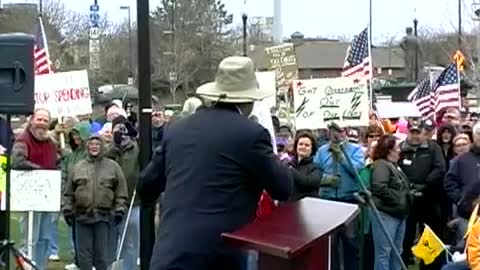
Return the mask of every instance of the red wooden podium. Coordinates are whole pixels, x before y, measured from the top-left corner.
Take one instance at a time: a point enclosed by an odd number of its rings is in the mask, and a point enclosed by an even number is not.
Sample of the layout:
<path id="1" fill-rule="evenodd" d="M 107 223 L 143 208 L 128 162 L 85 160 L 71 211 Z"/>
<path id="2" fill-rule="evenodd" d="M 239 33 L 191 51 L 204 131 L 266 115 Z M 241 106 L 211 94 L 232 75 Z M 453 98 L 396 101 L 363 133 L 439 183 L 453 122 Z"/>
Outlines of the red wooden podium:
<path id="1" fill-rule="evenodd" d="M 259 254 L 258 264 L 260 270 L 330 270 L 331 236 L 339 227 L 355 218 L 359 212 L 357 205 L 329 201 L 312 198 L 305 198 L 299 201 L 284 204 L 275 210 L 271 216 L 256 221 L 232 233 L 226 233 L 222 235 L 225 242 L 230 245 L 238 248 L 256 250 Z"/>

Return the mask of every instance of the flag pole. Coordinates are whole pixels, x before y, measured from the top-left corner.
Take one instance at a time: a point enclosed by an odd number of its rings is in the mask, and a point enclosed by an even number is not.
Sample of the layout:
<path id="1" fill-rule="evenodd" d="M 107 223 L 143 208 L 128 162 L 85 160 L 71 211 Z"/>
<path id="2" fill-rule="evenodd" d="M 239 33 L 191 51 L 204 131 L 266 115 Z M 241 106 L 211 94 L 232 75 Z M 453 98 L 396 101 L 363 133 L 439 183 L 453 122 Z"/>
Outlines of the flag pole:
<path id="1" fill-rule="evenodd" d="M 447 247 L 443 242 L 435 233 L 427 224 L 424 224 L 425 230 L 429 230 L 433 236 L 442 246 L 446 252 L 450 257 L 453 257 L 453 254 L 449 251 Z"/>
<path id="2" fill-rule="evenodd" d="M 41 14 L 38 17 L 39 22 L 42 36 L 42 41 L 44 45 L 45 51 L 46 54 L 49 67 L 50 72 L 51 70 L 51 63 L 50 56 L 49 52 L 47 39 L 43 23 L 43 20 Z M 60 146 L 63 150 L 65 147 L 65 135 L 63 132 L 59 134 L 59 139 Z M 63 124 L 63 120 L 61 116 L 59 116 L 58 119 L 58 124 Z"/>
<path id="3" fill-rule="evenodd" d="M 41 30 L 42 36 L 42 41 L 44 44 L 46 54 L 48 59 L 50 59 L 50 56 L 48 46 L 47 40 L 44 28 L 42 16 L 40 15 L 39 14 L 38 18 Z"/>
<path id="4" fill-rule="evenodd" d="M 369 36 L 368 39 L 368 46 L 369 62 L 369 66 L 371 73 L 371 77 L 368 81 L 369 92 L 370 98 L 370 107 L 373 111 L 374 106 L 373 101 L 374 103 L 373 96 L 373 88 L 372 83 L 374 70 L 373 72 L 373 65 L 372 46 L 371 39 L 372 41 L 371 32 L 371 23 L 368 27 L 368 31 L 367 31 Z"/>
<path id="5" fill-rule="evenodd" d="M 458 87 L 459 103 L 459 108 L 457 109 L 461 110 L 462 106 L 461 89 L 461 82 L 460 67 L 460 63 L 458 60 L 456 66 L 457 67 L 457 71 Z"/>

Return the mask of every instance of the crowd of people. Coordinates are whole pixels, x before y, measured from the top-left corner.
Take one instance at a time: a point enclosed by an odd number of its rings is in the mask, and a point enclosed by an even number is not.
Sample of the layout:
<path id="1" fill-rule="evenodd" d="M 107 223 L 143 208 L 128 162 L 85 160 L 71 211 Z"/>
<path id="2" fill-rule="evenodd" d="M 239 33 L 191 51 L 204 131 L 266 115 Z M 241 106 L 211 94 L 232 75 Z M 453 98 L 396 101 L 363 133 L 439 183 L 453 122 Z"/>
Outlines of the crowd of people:
<path id="1" fill-rule="evenodd" d="M 61 215 L 71 229 L 70 249 L 74 261 L 64 269 L 107 269 L 116 256 L 117 249 L 111 247 L 118 246 L 123 230 L 127 228 L 121 255 L 124 269 L 137 269 L 139 254 L 139 199 L 134 193 L 140 172 L 138 136 L 135 113 L 128 113 L 127 105 L 117 99 L 105 107 L 105 115 L 97 119 L 92 119 L 88 116 L 65 118 L 63 125 L 50 117 L 50 112 L 45 108 L 38 108 L 26 122 L 12 132 L 13 142 L 11 152 L 11 168 L 19 170 L 61 170 L 62 204 L 60 213 L 35 212 L 33 219 L 33 259 L 39 269 L 46 269 L 48 260 L 59 261 L 58 222 Z M 157 147 L 163 136 L 164 129 L 174 115 L 173 111 L 157 109 L 152 114 L 152 147 Z M 26 252 L 27 240 L 27 214 L 20 217 L 22 241 L 22 247 Z M 6 153 L 8 142 L 7 126 L 2 118 L 2 138 L 1 142 L 2 154 Z M 127 225 L 126 215 L 130 202 L 132 205 Z M 182 114 L 188 114 L 189 107 Z M 65 145 L 61 145 L 61 140 L 65 140 Z"/>
<path id="2" fill-rule="evenodd" d="M 71 228 L 73 262 L 66 269 L 99 270 L 109 269 L 118 251 L 124 260 L 124 269 L 136 269 L 139 255 L 139 211 L 141 202 L 158 202 L 161 194 L 160 206 L 161 218 L 150 269 L 249 269 L 257 269 L 255 253 L 240 253 L 224 246 L 220 233 L 232 231 L 254 220 L 257 215 L 260 197 L 279 201 L 296 201 L 307 196 L 360 205 L 362 212 L 358 218 L 342 227 L 333 239 L 332 268 L 350 270 L 364 269 L 387 270 L 401 269 L 401 262 L 395 253 L 399 251 L 405 266 L 417 263 L 411 251 L 426 224 L 451 250 L 463 252 L 467 246 L 468 259 L 451 262 L 444 256 L 437 257 L 434 263 L 426 265 L 420 261 L 420 269 L 480 269 L 480 225 L 475 225 L 470 233 L 475 237 L 465 238 L 469 219 L 480 197 L 480 130 L 479 115 L 452 108 L 445 110 L 436 120 L 419 118 L 380 119 L 372 112 L 369 125 L 363 128 L 346 127 L 332 123 L 328 129 L 292 131 L 290 127 L 280 126 L 273 116 L 276 137 L 272 139 L 267 130 L 250 118 L 254 101 L 265 97 L 257 85 L 251 60 L 243 57 L 230 57 L 221 62 L 215 83 L 202 86 L 197 91 L 198 96 L 186 101 L 183 111 L 176 116 L 172 111 L 155 110 L 152 114 L 152 147 L 155 153 L 144 171 L 140 170 L 138 136 L 136 118 L 121 102 L 115 101 L 106 108 L 104 117 L 99 120 L 85 118 L 70 119 L 63 124 L 53 122 L 47 109 L 37 108 L 24 127 L 15 131 L 15 140 L 11 153 L 11 169 L 31 170 L 40 169 L 62 169 L 62 197 L 61 215 Z M 57 224 L 59 215 L 54 213 L 35 213 L 33 258 L 39 269 L 45 269 L 50 255 L 55 257 Z M 128 228 L 123 248 L 118 250 L 120 240 L 124 228 Z M 379 210 L 378 217 L 367 203 L 371 199 Z M 61 136 L 65 136 L 66 146 L 61 145 Z M 276 142 L 277 154 L 273 150 L 272 141 Z M 393 247 L 387 238 L 393 239 Z"/>

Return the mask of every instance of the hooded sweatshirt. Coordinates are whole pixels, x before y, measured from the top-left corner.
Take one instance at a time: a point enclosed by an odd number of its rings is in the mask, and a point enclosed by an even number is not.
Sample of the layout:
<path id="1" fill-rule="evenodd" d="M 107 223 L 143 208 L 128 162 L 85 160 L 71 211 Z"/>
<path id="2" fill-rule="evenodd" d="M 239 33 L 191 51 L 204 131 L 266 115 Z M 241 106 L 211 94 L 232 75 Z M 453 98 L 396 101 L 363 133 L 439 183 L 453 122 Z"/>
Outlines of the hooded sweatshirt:
<path id="1" fill-rule="evenodd" d="M 83 121 L 76 124 L 70 132 L 67 138 L 67 142 L 72 151 L 72 152 L 64 157 L 61 163 L 62 175 L 62 191 L 65 186 L 68 176 L 74 166 L 81 160 L 86 158 L 87 154 L 85 148 L 85 143 L 90 136 L 91 124 L 87 121 Z M 73 139 L 73 133 L 77 132 L 82 140 L 82 144 L 78 146 L 74 144 Z"/>
<path id="2" fill-rule="evenodd" d="M 445 159 L 447 167 L 447 170 L 450 162 L 450 160 L 454 158 L 455 154 L 453 150 L 453 137 L 454 139 L 457 133 L 454 126 L 453 126 L 449 124 L 444 124 L 438 129 L 436 142 L 438 143 L 442 150 L 443 155 Z M 442 139 L 442 135 L 445 130 L 447 130 L 452 134 L 450 142 L 445 146 L 447 148 L 444 148 L 444 144 Z"/>

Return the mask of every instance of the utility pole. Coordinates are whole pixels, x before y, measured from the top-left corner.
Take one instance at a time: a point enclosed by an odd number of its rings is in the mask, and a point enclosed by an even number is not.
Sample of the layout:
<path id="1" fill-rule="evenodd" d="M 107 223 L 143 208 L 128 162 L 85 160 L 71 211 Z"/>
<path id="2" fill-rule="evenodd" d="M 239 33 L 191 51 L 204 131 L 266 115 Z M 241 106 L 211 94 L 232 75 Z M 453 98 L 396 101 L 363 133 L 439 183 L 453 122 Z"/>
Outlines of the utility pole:
<path id="1" fill-rule="evenodd" d="M 458 0 L 458 50 L 462 51 L 462 0 Z"/>
<path id="2" fill-rule="evenodd" d="M 129 68 L 128 81 L 128 85 L 133 85 L 133 47 L 132 38 L 131 19 L 131 7 L 129 6 L 121 6 L 120 9 L 129 11 L 128 12 L 128 20 L 129 48 Z"/>
<path id="3" fill-rule="evenodd" d="M 415 52 L 414 62 L 415 68 L 414 66 L 415 73 L 415 77 L 414 75 L 415 82 L 418 82 L 419 66 L 419 53 L 418 34 L 418 21 L 416 17 L 413 22 L 414 26 L 414 35 L 416 39 Z"/>
<path id="4" fill-rule="evenodd" d="M 175 96 L 176 88 L 177 77 L 176 66 L 176 57 L 175 30 L 175 7 L 176 1 L 174 0 L 170 0 L 169 3 L 171 4 L 171 8 L 170 13 L 171 11 L 170 22 L 170 30 L 168 31 L 164 31 L 165 36 L 166 35 L 170 35 L 171 39 L 171 51 L 167 52 L 164 52 L 164 55 L 170 55 L 171 57 L 171 63 L 169 75 L 170 91 L 170 92 L 172 96 L 172 103 L 176 103 L 176 94 Z"/>
<path id="5" fill-rule="evenodd" d="M 247 22 L 248 18 L 246 4 L 246 0 L 244 0 L 244 10 L 242 15 L 243 33 L 243 56 L 247 57 Z"/>
<path id="6" fill-rule="evenodd" d="M 142 169 L 146 167 L 151 157 L 152 152 L 151 141 L 152 143 L 151 129 L 152 97 L 151 88 L 150 33 L 150 24 L 149 20 L 150 16 L 149 1 L 141 0 L 136 0 L 137 5 L 138 45 L 138 76 L 139 98 L 139 118 L 140 142 L 140 163 Z M 140 270 L 148 270 L 152 255 L 155 236 L 155 228 L 154 223 L 155 213 L 155 209 L 154 205 L 142 205 L 140 213 L 140 257 L 141 261 Z"/>
<path id="7" fill-rule="evenodd" d="M 369 36 L 370 46 L 372 46 L 372 33 L 373 15 L 373 0 L 370 0 L 369 3 Z"/>

